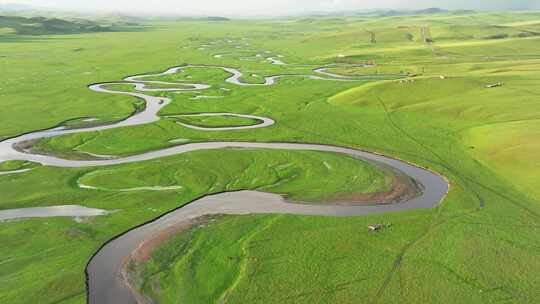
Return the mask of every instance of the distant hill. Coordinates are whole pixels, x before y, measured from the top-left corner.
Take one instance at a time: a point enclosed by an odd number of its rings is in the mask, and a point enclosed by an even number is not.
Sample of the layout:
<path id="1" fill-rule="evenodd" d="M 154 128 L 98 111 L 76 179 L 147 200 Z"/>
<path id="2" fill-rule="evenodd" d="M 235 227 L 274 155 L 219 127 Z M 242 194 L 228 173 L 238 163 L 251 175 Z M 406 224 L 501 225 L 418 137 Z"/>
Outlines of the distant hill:
<path id="1" fill-rule="evenodd" d="M 449 12 L 449 10 L 438 8 L 426 8 L 428 9 L 424 9 L 415 11 L 416 14 L 432 14 L 445 13 Z"/>
<path id="2" fill-rule="evenodd" d="M 225 17 L 215 16 L 210 16 L 212 17 L 207 17 L 207 20 L 210 21 L 230 21 L 230 19 Z"/>
<path id="3" fill-rule="evenodd" d="M 114 26 L 109 25 L 104 26 L 92 21 L 82 19 L 74 20 L 67 20 L 55 18 L 35 17 L 30 18 L 15 16 L 0 16 L 0 33 L 7 32 L 23 35 L 52 35 L 69 34 L 95 32 L 104 32 L 114 30 Z"/>
<path id="4" fill-rule="evenodd" d="M 468 10 L 458 10 L 456 11 L 448 10 L 440 8 L 426 8 L 428 9 L 414 10 L 390 10 L 378 11 L 377 14 L 381 16 L 401 16 L 418 15 L 441 14 L 446 13 L 463 14 L 470 13 L 474 13 L 474 11 Z"/>

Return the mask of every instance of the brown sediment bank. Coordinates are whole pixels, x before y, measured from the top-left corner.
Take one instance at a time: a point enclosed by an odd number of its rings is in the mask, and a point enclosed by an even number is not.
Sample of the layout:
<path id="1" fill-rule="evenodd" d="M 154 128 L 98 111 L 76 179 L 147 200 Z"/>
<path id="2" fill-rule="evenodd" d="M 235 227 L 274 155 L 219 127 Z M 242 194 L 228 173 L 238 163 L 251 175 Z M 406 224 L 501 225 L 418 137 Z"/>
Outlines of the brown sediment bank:
<path id="1" fill-rule="evenodd" d="M 131 269 L 136 269 L 141 264 L 146 262 L 151 258 L 154 251 L 177 234 L 182 233 L 196 226 L 207 222 L 212 217 L 206 216 L 202 216 L 194 219 L 187 219 L 163 230 L 145 240 L 129 255 L 125 259 L 122 266 L 121 275 L 124 285 L 130 290 L 138 304 L 147 304 L 154 303 L 154 301 L 146 296 L 140 293 L 138 283 L 139 279 L 136 271 Z"/>
<path id="2" fill-rule="evenodd" d="M 421 186 L 416 182 L 407 176 L 398 173 L 397 175 L 391 176 L 392 180 L 389 190 L 369 193 L 346 193 L 338 194 L 327 199 L 324 200 L 330 204 L 341 205 L 375 205 L 394 204 L 408 201 L 419 195 L 423 191 Z"/>

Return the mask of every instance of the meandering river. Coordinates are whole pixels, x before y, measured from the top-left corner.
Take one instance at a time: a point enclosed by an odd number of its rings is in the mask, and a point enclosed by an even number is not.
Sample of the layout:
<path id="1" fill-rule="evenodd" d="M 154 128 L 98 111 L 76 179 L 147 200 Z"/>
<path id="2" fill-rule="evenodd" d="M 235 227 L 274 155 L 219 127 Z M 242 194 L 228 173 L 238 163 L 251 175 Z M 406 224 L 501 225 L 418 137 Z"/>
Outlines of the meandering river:
<path id="1" fill-rule="evenodd" d="M 227 142 L 211 142 L 186 144 L 126 157 L 104 158 L 93 160 L 76 160 L 64 159 L 50 155 L 41 155 L 17 147 L 24 142 L 69 134 L 97 131 L 152 123 L 160 120 L 159 111 L 173 100 L 169 98 L 147 95 L 142 92 L 158 92 L 201 91 L 212 87 L 207 84 L 193 84 L 146 80 L 145 78 L 171 75 L 189 68 L 214 69 L 221 69 L 231 75 L 224 81 L 233 84 L 243 86 L 271 86 L 284 77 L 304 77 L 316 80 L 339 81 L 357 81 L 352 77 L 334 75 L 321 68 L 313 71 L 323 76 L 309 75 L 278 75 L 265 77 L 263 83 L 256 84 L 242 82 L 243 75 L 239 70 L 227 67 L 199 65 L 186 65 L 171 68 L 162 73 L 131 76 L 120 82 L 103 83 L 90 85 L 90 89 L 99 93 L 128 95 L 144 100 L 146 104 L 145 109 L 122 121 L 112 124 L 86 128 L 72 129 L 61 127 L 25 134 L 0 142 L 0 162 L 12 160 L 22 160 L 40 163 L 47 166 L 66 167 L 86 167 L 105 166 L 150 160 L 194 151 L 230 148 L 305 150 L 339 153 L 352 156 L 406 176 L 422 190 L 414 198 L 392 204 L 379 204 L 358 206 L 352 205 L 317 205 L 297 204 L 285 201 L 278 195 L 249 191 L 217 194 L 204 197 L 146 224 L 115 238 L 102 247 L 93 257 L 87 266 L 88 292 L 88 302 L 97 304 L 118 303 L 136 303 L 136 297 L 122 280 L 121 271 L 125 259 L 146 239 L 173 225 L 208 214 L 284 213 L 290 214 L 326 216 L 355 216 L 374 213 L 399 211 L 423 208 L 432 208 L 441 202 L 448 190 L 449 185 L 443 177 L 433 172 L 396 159 L 377 154 L 350 148 L 316 144 L 285 143 Z M 275 123 L 271 118 L 235 113 L 198 113 L 199 116 L 232 116 L 251 119 L 260 122 L 251 126 L 217 128 L 221 131 L 233 131 L 238 129 L 270 127 Z M 115 85 L 133 85 L 136 92 L 115 90 Z M 216 131 L 209 128 L 205 128 L 182 123 L 183 126 L 203 131 Z M 32 217 L 39 216 L 40 209 L 29 208 Z M 24 209 L 19 209 L 14 213 L 24 217 Z M 156 88 L 155 85 L 165 85 L 167 88 Z M 41 210 L 46 213 L 54 209 Z"/>

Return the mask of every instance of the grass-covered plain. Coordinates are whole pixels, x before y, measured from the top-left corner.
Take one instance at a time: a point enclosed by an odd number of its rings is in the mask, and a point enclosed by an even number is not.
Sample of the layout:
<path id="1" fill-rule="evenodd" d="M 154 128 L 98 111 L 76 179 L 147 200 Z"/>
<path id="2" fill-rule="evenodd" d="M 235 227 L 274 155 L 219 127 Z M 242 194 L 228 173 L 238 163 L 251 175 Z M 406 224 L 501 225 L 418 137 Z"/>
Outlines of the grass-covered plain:
<path id="1" fill-rule="evenodd" d="M 451 181 L 451 192 L 440 207 L 430 210 L 341 219 L 297 216 L 228 216 L 174 238 L 157 251 L 144 273 L 143 291 L 166 302 L 206 303 L 223 299 L 230 303 L 353 303 L 364 302 L 391 303 L 535 303 L 539 301 L 540 209 L 538 187 L 540 97 L 540 58 L 538 54 L 540 19 L 539 13 L 482 13 L 384 17 L 321 18 L 248 21 L 155 23 L 145 32 L 87 34 L 16 41 L 0 39 L 0 98 L 3 108 L 0 114 L 0 136 L 5 138 L 80 118 L 98 118 L 104 122 L 118 120 L 134 112 L 133 98 L 94 93 L 85 88 L 88 83 L 119 80 L 128 75 L 159 71 L 184 63 L 232 66 L 244 72 L 244 81 L 258 83 L 265 75 L 312 73 L 312 68 L 328 63 L 374 63 L 378 66 L 366 69 L 337 66 L 328 71 L 353 75 L 380 74 L 392 76 L 355 82 L 319 81 L 293 77 L 283 79 L 274 87 L 240 87 L 222 81 L 228 75 L 220 69 L 192 69 L 159 80 L 212 83 L 213 88 L 200 93 L 224 98 L 193 100 L 194 94 L 164 93 L 174 101 L 162 110 L 161 116 L 207 112 L 227 112 L 265 116 L 277 121 L 271 128 L 230 132 L 201 132 L 185 128 L 168 119 L 144 126 L 65 136 L 42 141 L 35 149 L 64 154 L 81 151 L 105 155 L 129 155 L 182 143 L 215 140 L 316 142 L 361 148 L 397 157 L 437 170 Z M 320 199 L 338 192 L 373 191 L 386 185 L 380 172 L 350 159 L 331 154 L 302 152 L 231 150 L 199 152 L 137 164 L 93 169 L 61 169 L 40 167 L 15 175 L 0 176 L 0 209 L 75 203 L 119 212 L 77 223 L 69 219 L 35 219 L 1 223 L 0 274 L 0 303 L 84 303 L 84 265 L 95 249 L 115 235 L 204 194 L 223 190 L 254 189 L 297 195 L 304 199 Z M 166 191 L 119 192 L 114 189 L 182 185 L 182 190 Z M 367 223 L 392 222 L 392 228 L 377 234 L 366 233 Z M 270 65 L 265 54 L 275 55 L 290 65 Z M 423 42 L 420 27 L 429 27 L 433 44 Z M 79 189 L 78 181 L 108 190 Z M 239 41 L 256 52 L 245 54 L 236 47 Z M 283 173 L 273 170 L 289 162 L 294 166 Z M 406 81 L 394 77 L 404 73 L 417 74 Z M 505 85 L 489 90 L 485 85 L 499 82 Z M 357 172 L 361 178 L 351 185 L 350 178 Z M 369 31 L 375 33 L 377 43 L 370 43 Z M 1 168 L 16 168 L 23 164 L 11 163 Z M 328 173 L 325 161 L 335 170 Z M 87 174 L 95 169 L 103 174 Z"/>
<path id="2" fill-rule="evenodd" d="M 327 194 L 384 191 L 390 183 L 379 170 L 356 159 L 328 153 L 275 151 L 231 150 L 201 151 L 147 162 L 101 168 L 79 169 L 59 169 L 47 167 L 37 167 L 30 171 L 0 178 L 3 209 L 70 204 L 79 204 L 114 211 L 112 214 L 99 218 L 91 218 L 82 223 L 67 219 L 54 218 L 3 222 L 1 231 L 3 263 L 0 273 L 3 282 L 0 292 L 3 302 L 14 303 L 41 302 L 45 293 L 51 302 L 84 301 L 85 291 L 84 268 L 90 255 L 104 242 L 138 223 L 142 223 L 205 194 L 248 189 L 267 191 L 282 194 L 292 199 L 310 201 L 323 199 Z M 174 189 L 161 191 L 136 191 L 142 187 L 157 187 Z M 21 191 L 28 184 L 35 185 L 36 191 Z M 317 182 L 322 179 L 328 179 L 324 186 Z M 36 274 L 45 279 L 35 280 Z"/>

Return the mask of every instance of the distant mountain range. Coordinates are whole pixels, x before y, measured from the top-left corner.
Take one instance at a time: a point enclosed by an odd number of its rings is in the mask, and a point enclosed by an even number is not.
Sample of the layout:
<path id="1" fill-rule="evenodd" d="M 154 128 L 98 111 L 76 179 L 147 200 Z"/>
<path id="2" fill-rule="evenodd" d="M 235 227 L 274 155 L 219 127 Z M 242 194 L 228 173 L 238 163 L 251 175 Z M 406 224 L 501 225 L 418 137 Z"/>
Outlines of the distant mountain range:
<path id="1" fill-rule="evenodd" d="M 69 34 L 93 32 L 100 32 L 111 31 L 115 29 L 115 26 L 111 25 L 104 26 L 92 21 L 82 19 L 72 20 L 65 20 L 57 18 L 35 17 L 28 18 L 17 16 L 0 16 L 0 28 L 5 32 L 22 35 L 48 35 Z"/>
<path id="2" fill-rule="evenodd" d="M 425 15 L 436 14 L 452 14 L 456 15 L 467 14 L 472 14 L 477 12 L 473 10 L 451 10 L 439 8 L 425 8 L 427 9 L 411 10 L 380 9 L 366 10 L 348 11 L 326 12 L 311 12 L 306 14 L 302 14 L 299 16 L 316 17 L 320 17 L 343 16 L 343 17 L 350 16 L 384 16 L 388 17 L 397 16 Z"/>
<path id="3" fill-rule="evenodd" d="M 450 10 L 439 8 L 426 8 L 428 9 L 412 10 L 379 10 L 375 11 L 376 15 L 383 16 L 400 16 L 417 15 L 440 14 L 446 13 L 457 14 L 470 14 L 476 12 L 472 10 Z"/>

